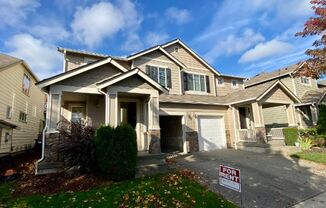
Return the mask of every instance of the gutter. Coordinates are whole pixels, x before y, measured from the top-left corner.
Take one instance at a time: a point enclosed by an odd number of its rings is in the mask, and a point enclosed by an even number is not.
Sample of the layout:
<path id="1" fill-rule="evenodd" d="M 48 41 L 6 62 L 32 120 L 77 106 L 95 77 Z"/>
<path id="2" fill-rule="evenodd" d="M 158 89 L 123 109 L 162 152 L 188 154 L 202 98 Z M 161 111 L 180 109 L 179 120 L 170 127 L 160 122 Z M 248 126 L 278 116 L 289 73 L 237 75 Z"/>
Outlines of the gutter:
<path id="1" fill-rule="evenodd" d="M 48 93 L 46 93 L 47 101 L 46 119 L 45 126 L 42 132 L 42 148 L 41 157 L 40 159 L 36 161 L 36 164 L 40 163 L 41 162 L 45 159 L 45 143 L 46 131 L 48 130 L 49 122 L 49 113 L 48 113 L 50 109 L 50 105 L 49 107 L 50 101 L 50 97 Z M 36 165 L 35 173 L 37 176 L 38 172 L 38 166 Z"/>

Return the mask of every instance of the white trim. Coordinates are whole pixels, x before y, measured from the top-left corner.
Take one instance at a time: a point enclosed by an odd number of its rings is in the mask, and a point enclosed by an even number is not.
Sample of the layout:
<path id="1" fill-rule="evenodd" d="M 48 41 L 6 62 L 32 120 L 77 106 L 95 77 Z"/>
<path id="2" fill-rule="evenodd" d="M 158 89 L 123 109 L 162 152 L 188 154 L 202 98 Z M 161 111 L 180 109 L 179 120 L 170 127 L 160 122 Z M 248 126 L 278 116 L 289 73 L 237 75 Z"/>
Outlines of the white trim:
<path id="1" fill-rule="evenodd" d="M 79 87 L 64 85 L 52 85 L 51 88 L 51 92 L 53 92 L 55 94 L 61 93 L 62 91 L 69 92 L 81 93 L 96 94 L 100 94 L 100 93 L 97 88 L 89 87 Z"/>
<path id="2" fill-rule="evenodd" d="M 284 104 L 292 104 L 292 102 L 285 101 L 283 100 L 269 99 L 263 103 L 269 103 Z"/>
<path id="3" fill-rule="evenodd" d="M 224 83 L 224 78 L 222 77 L 217 77 L 216 80 L 216 86 L 219 87 L 224 87 L 225 86 Z M 220 79 L 222 79 L 222 84 L 219 84 L 218 81 Z"/>
<path id="4" fill-rule="evenodd" d="M 193 89 L 194 90 L 185 90 L 185 94 L 189 93 L 190 94 L 197 94 L 206 95 L 211 94 L 207 92 L 207 89 L 206 76 L 211 77 L 208 75 L 203 73 L 191 72 L 190 72 L 186 70 L 183 71 L 187 74 L 187 77 L 190 73 L 191 74 L 193 75 L 193 82 L 194 80 L 194 75 L 197 75 L 199 76 L 199 81 L 200 81 L 200 76 L 204 76 L 204 83 L 205 91 L 197 91 Z M 199 84 L 201 88 L 201 83 L 199 82 Z M 189 87 L 189 82 L 188 83 L 188 89 Z M 188 78 L 186 79 L 189 81 Z M 194 89 L 194 86 L 193 87 Z"/>
<path id="5" fill-rule="evenodd" d="M 292 81 L 293 89 L 295 95 L 297 95 L 297 92 L 295 82 L 295 78 L 294 77 L 290 77 Z"/>
<path id="6" fill-rule="evenodd" d="M 196 53 L 190 48 L 181 41 L 178 39 L 176 39 L 176 40 L 162 45 L 162 49 L 163 48 L 167 47 L 176 43 L 179 43 L 181 45 L 189 52 L 194 56 L 203 64 L 211 70 L 217 75 L 222 75 L 218 72 L 203 59 Z"/>
<path id="7" fill-rule="evenodd" d="M 291 91 L 281 82 L 279 80 L 277 81 L 271 86 L 262 94 L 255 100 L 259 101 L 260 100 L 267 94 L 277 85 L 279 84 L 282 89 L 289 93 L 290 96 L 299 103 L 301 103 L 300 99 Z"/>
<path id="8" fill-rule="evenodd" d="M 312 82 L 311 78 L 304 76 L 302 76 L 298 79 L 300 79 L 300 84 L 304 86 L 311 86 L 311 80 Z M 302 82 L 302 79 L 304 79 L 308 80 L 309 83 L 306 83 Z"/>
<path id="9" fill-rule="evenodd" d="M 150 61 L 155 61 L 171 64 L 175 64 L 175 62 L 166 60 L 159 59 L 157 58 L 153 58 L 146 56 L 142 56 L 137 58 Z"/>
<path id="10" fill-rule="evenodd" d="M 238 80 L 235 79 L 231 79 L 231 88 L 235 89 L 240 87 L 239 86 Z M 237 82 L 236 83 L 236 86 L 233 85 L 233 81 Z"/>
<path id="11" fill-rule="evenodd" d="M 245 102 L 247 102 L 252 101 L 257 99 L 254 97 L 252 98 L 246 99 L 233 102 L 226 104 L 228 105 L 239 104 Z"/>
<path id="12" fill-rule="evenodd" d="M 130 71 L 124 67 L 117 62 L 113 59 L 111 59 L 111 64 L 112 64 L 118 68 L 122 71 L 125 72 Z"/>
<path id="13" fill-rule="evenodd" d="M 164 52 L 162 53 L 164 54 L 177 63 L 179 63 L 177 64 L 184 68 L 187 68 L 185 65 L 173 56 L 161 47 L 159 47 L 160 51 Z"/>

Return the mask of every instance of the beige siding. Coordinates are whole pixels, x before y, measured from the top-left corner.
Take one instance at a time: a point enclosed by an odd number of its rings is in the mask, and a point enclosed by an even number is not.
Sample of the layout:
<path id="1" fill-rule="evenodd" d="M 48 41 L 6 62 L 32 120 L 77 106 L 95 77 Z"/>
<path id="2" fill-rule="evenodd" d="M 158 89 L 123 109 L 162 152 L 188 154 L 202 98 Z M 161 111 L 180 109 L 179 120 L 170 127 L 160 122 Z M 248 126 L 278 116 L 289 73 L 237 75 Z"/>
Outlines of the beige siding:
<path id="1" fill-rule="evenodd" d="M 300 99 L 305 93 L 307 91 L 318 89 L 317 84 L 317 80 L 315 79 L 310 79 L 310 85 L 305 85 L 301 83 L 300 78 L 301 77 L 296 77 L 298 78 L 294 78 L 297 94 L 297 95 Z"/>
<path id="2" fill-rule="evenodd" d="M 114 84 L 113 86 L 129 87 L 131 88 L 148 89 L 153 89 L 153 87 L 141 78 L 140 78 L 136 76 L 132 76 L 132 77 L 127 78 L 119 82 Z"/>
<path id="3" fill-rule="evenodd" d="M 194 56 L 181 46 L 181 45 L 177 43 L 175 44 L 174 44 L 165 48 L 165 50 L 171 54 L 188 67 L 197 69 L 198 68 L 202 70 L 211 71 L 205 65 Z"/>
<path id="4" fill-rule="evenodd" d="M 230 93 L 235 92 L 244 88 L 244 84 L 242 79 L 240 79 L 225 77 L 216 77 L 215 81 L 216 87 L 216 95 L 219 96 L 224 96 Z M 237 88 L 233 88 L 231 85 L 231 81 L 233 80 L 237 80 L 238 82 L 238 86 Z M 222 84 L 224 85 L 218 85 L 217 83 L 217 79 L 219 78 L 223 78 L 224 83 Z"/>
<path id="5" fill-rule="evenodd" d="M 284 124 L 288 124 L 288 120 L 287 116 L 286 107 L 285 105 L 280 105 L 282 106 L 269 107 L 267 108 L 263 107 L 263 113 L 264 121 L 265 125 L 275 125 Z"/>
<path id="6" fill-rule="evenodd" d="M 179 66 L 177 65 L 165 55 L 162 52 L 156 51 L 146 55 L 145 57 L 141 57 L 134 60 L 133 61 L 133 66 L 139 68 L 146 73 L 146 65 L 159 66 L 169 68 L 171 69 L 171 81 L 172 87 L 169 91 L 170 94 L 180 94 L 180 86 L 181 88 L 180 81 L 180 75 L 181 75 Z"/>
<path id="7" fill-rule="evenodd" d="M 293 81 L 291 80 L 294 79 L 289 76 L 287 76 L 285 77 L 280 79 L 281 82 L 290 90 L 294 93 L 295 93 Z"/>
<path id="8" fill-rule="evenodd" d="M 87 61 L 93 60 L 95 61 L 101 59 L 98 57 L 85 55 L 72 53 L 67 52 L 66 55 L 66 59 L 65 57 L 66 63 L 66 67 L 67 71 L 81 66 L 87 64 Z"/>
<path id="9" fill-rule="evenodd" d="M 13 151 L 18 151 L 23 150 L 34 145 L 35 141 L 33 140 L 37 139 L 39 131 L 40 121 L 44 119 L 44 109 L 45 95 L 34 85 L 35 81 L 29 73 L 22 64 L 18 64 L 6 69 L 5 69 L 0 72 L 0 118 L 14 124 L 20 127 L 13 131 L 12 141 Z M 22 91 L 23 76 L 25 72 L 30 77 L 31 81 L 30 92 L 29 96 L 25 95 Z M 0 152 L 5 152 L 8 147 L 10 150 L 10 141 L 4 144 L 4 131 L 2 131 L 1 139 L 0 144 Z M 11 120 L 6 118 L 6 110 L 8 105 L 13 107 L 13 111 Z M 27 113 L 27 122 L 25 123 L 19 121 L 19 115 L 20 111 Z"/>
<path id="10" fill-rule="evenodd" d="M 95 83 L 100 81 L 111 77 L 119 73 L 121 73 L 121 71 L 110 64 L 107 64 L 88 71 L 80 74 L 67 79 L 60 82 L 56 83 L 56 85 L 63 85 L 81 87 L 91 87 L 96 88 Z"/>
<path id="11" fill-rule="evenodd" d="M 280 88 L 278 87 L 273 88 L 269 93 L 268 92 L 265 96 L 262 101 L 263 102 L 269 102 L 280 101 L 288 103 L 292 103 L 293 102 L 289 96 Z"/>

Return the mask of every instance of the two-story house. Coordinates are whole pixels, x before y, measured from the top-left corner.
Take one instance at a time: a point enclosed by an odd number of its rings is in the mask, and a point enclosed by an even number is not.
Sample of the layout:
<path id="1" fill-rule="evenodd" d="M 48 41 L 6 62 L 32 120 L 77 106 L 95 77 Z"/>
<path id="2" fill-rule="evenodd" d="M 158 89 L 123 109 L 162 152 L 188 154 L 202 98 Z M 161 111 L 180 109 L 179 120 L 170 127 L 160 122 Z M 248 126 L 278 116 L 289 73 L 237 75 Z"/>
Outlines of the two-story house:
<path id="1" fill-rule="evenodd" d="M 4 54 L 0 54 L 0 154 L 5 154 L 22 151 L 33 147 L 38 136 L 43 129 L 44 119 L 44 113 L 45 95 L 35 84 L 38 80 L 29 67 L 23 60 L 10 56 Z"/>
<path id="2" fill-rule="evenodd" d="M 245 88 L 249 88 L 255 86 L 268 82 L 272 80 L 279 80 L 290 90 L 298 97 L 300 98 L 301 102 L 295 105 L 296 111 L 296 115 L 297 125 L 300 127 L 307 127 L 316 125 L 318 118 L 318 106 L 326 101 L 325 94 L 326 96 L 326 88 L 322 88 L 322 83 L 317 84 L 317 80 L 309 77 L 300 76 L 300 70 L 304 70 L 307 65 L 305 62 L 299 62 L 299 63 L 292 65 L 288 67 L 276 70 L 268 73 L 264 72 L 250 79 L 245 82 Z M 271 128 L 287 126 L 287 117 L 284 106 L 273 106 L 269 108 L 265 108 L 263 112 L 265 120 L 265 124 Z"/>
<path id="3" fill-rule="evenodd" d="M 224 75 L 209 64 L 182 41 L 178 39 L 124 57 L 120 57 L 62 48 L 57 49 L 64 55 L 64 68 L 62 73 L 36 83 L 48 96 L 46 134 L 43 139 L 45 144 L 45 153 L 42 157 L 39 166 L 55 161 L 56 155 L 53 146 L 58 137 L 57 129 L 59 124 L 74 122 L 85 122 L 89 125 L 97 126 L 104 124 L 115 126 L 123 122 L 131 124 L 137 132 L 137 138 L 138 150 L 153 153 L 176 151 L 186 152 L 211 150 L 237 146 L 237 143 L 244 141 L 266 141 L 266 136 L 263 114 L 263 107 L 274 105 L 280 105 L 285 106 L 289 125 L 296 125 L 294 113 L 294 104 L 300 102 L 297 96 L 293 93 L 280 81 L 271 81 L 258 86 L 245 89 L 244 78 L 230 75 Z"/>

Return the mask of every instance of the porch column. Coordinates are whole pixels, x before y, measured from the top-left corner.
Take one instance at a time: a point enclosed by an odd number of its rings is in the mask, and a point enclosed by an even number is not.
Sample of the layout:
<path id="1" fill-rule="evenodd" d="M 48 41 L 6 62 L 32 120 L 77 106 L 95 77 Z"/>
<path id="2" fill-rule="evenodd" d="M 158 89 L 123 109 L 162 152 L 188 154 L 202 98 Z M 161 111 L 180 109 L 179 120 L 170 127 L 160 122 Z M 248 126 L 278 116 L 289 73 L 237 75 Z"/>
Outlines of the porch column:
<path id="1" fill-rule="evenodd" d="M 264 142 L 266 142 L 266 130 L 264 124 L 264 120 L 262 108 L 262 105 L 256 102 L 255 102 L 251 104 L 252 108 L 254 122 L 255 132 L 256 140 Z"/>
<path id="2" fill-rule="evenodd" d="M 287 115 L 288 119 L 288 122 L 289 126 L 297 126 L 295 118 L 295 114 L 294 110 L 295 112 L 294 105 L 292 104 L 290 104 L 286 106 Z"/>
<path id="3" fill-rule="evenodd" d="M 53 131 L 57 129 L 57 126 L 61 119 L 60 120 L 61 114 L 61 93 L 55 94 L 50 93 L 49 100 L 48 104 L 50 105 L 48 109 L 49 109 L 49 112 L 47 112 L 49 115 L 49 129 Z"/>
<path id="4" fill-rule="evenodd" d="M 158 95 L 153 96 L 152 94 L 148 103 L 148 137 L 150 141 L 149 144 L 149 153 L 151 153 L 156 154 L 161 153 L 160 136 L 159 117 L 159 99 Z"/>
<path id="5" fill-rule="evenodd" d="M 317 125 L 318 117 L 318 113 L 317 109 L 315 105 L 311 105 L 310 108 L 312 119 L 312 123 L 314 126 Z"/>
<path id="6" fill-rule="evenodd" d="M 106 97 L 106 111 L 105 120 L 106 124 L 111 126 L 114 127 L 118 125 L 118 111 L 119 113 L 118 104 L 118 98 L 117 93 L 108 93 Z"/>

